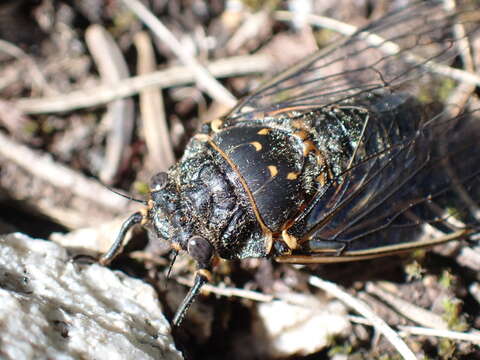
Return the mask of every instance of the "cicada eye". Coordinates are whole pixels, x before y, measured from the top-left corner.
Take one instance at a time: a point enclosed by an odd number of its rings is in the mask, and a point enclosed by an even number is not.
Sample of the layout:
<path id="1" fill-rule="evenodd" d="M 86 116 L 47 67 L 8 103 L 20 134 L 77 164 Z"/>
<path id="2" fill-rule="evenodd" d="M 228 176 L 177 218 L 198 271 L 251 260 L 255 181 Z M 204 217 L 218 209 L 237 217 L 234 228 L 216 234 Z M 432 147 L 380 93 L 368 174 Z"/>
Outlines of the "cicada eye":
<path id="1" fill-rule="evenodd" d="M 187 249 L 188 253 L 192 258 L 198 262 L 200 268 L 206 268 L 210 265 L 210 261 L 213 255 L 214 250 L 213 247 L 208 240 L 200 236 L 193 236 L 188 240 Z"/>
<path id="2" fill-rule="evenodd" d="M 161 190 L 165 188 L 168 182 L 168 174 L 165 172 L 159 172 L 151 178 L 150 184 L 150 188 L 152 192 Z"/>

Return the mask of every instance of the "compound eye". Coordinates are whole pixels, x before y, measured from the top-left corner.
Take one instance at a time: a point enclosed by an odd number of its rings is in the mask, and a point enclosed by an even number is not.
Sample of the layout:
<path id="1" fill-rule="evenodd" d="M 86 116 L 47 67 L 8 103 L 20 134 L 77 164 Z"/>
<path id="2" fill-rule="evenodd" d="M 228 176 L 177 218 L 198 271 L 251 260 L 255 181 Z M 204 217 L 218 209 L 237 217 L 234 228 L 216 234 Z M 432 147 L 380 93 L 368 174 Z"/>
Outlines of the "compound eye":
<path id="1" fill-rule="evenodd" d="M 152 192 L 159 191 L 165 188 L 168 182 L 168 174 L 165 172 L 159 172 L 151 178 L 150 183 L 150 188 Z"/>
<path id="2" fill-rule="evenodd" d="M 193 259 L 197 261 L 200 268 L 208 268 L 214 251 L 213 247 L 208 240 L 200 236 L 193 236 L 188 240 L 187 249 L 188 253 Z"/>

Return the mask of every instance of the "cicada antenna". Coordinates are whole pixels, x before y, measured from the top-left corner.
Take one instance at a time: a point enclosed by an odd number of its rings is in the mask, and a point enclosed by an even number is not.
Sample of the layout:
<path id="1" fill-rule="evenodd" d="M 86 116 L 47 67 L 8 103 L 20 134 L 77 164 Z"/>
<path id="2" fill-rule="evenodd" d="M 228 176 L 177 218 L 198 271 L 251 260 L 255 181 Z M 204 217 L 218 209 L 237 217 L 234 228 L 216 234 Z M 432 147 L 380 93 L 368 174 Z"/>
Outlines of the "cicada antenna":
<path id="1" fill-rule="evenodd" d="M 114 193 L 127 199 L 133 201 L 140 203 L 141 203 L 144 205 L 148 205 L 148 202 L 144 200 L 137 199 L 121 193 L 107 185 L 103 185 L 107 188 Z"/>

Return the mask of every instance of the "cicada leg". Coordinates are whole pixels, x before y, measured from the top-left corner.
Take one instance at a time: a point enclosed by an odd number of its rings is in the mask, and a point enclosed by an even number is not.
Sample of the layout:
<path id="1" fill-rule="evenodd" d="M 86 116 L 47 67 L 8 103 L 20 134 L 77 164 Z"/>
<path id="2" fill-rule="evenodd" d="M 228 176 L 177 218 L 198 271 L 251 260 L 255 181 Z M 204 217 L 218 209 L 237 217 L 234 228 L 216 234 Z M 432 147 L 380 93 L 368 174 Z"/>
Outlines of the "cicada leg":
<path id="1" fill-rule="evenodd" d="M 292 254 L 276 256 L 275 260 L 279 262 L 303 264 L 316 263 L 331 263 L 347 261 L 342 255 L 346 250 L 348 244 L 337 241 L 330 241 L 318 238 L 314 238 L 299 246 Z"/>
<path id="2" fill-rule="evenodd" d="M 108 265 L 121 251 L 122 245 L 127 233 L 131 228 L 137 224 L 141 224 L 144 219 L 144 214 L 141 212 L 136 212 L 129 217 L 122 225 L 116 239 L 108 251 L 99 258 L 99 263 L 103 265 Z"/>
<path id="3" fill-rule="evenodd" d="M 319 238 L 313 238 L 304 244 L 306 252 L 317 253 L 331 254 L 334 256 L 341 256 L 345 250 L 348 244 L 336 241 L 331 241 Z"/>

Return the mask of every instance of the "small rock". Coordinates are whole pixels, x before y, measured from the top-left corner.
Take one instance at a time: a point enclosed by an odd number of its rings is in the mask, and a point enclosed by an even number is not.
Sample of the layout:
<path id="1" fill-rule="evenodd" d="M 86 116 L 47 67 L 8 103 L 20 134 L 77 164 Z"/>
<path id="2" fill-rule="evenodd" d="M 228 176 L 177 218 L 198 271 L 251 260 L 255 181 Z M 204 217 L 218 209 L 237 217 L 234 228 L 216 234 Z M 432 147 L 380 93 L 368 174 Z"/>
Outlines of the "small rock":
<path id="1" fill-rule="evenodd" d="M 330 344 L 332 336 L 347 336 L 351 330 L 351 325 L 347 317 L 346 307 L 338 301 L 329 302 L 320 300 L 315 297 L 309 295 L 295 294 L 295 304 L 284 301 L 274 301 L 270 303 L 261 303 L 258 307 L 258 313 L 259 317 L 254 327 L 255 337 L 262 338 L 262 348 L 268 356 L 276 358 L 298 355 L 305 356 L 317 352 Z"/>
<path id="2" fill-rule="evenodd" d="M 118 219 L 90 228 L 82 228 L 66 233 L 52 233 L 48 239 L 68 249 L 79 253 L 93 255 L 97 255 L 100 253 L 105 253 L 111 246 L 124 220 L 120 219 Z M 124 244 L 130 239 L 129 235 L 125 240 Z"/>
<path id="3" fill-rule="evenodd" d="M 22 234 L 17 233 L 8 235 L 0 235 L 0 353 L 3 359 L 36 359 L 40 358 L 63 359 L 183 359 L 176 349 L 171 338 L 169 324 L 163 316 L 154 290 L 144 283 L 95 264 L 81 267 L 71 262 L 65 249 L 52 242 L 32 239 Z"/>

